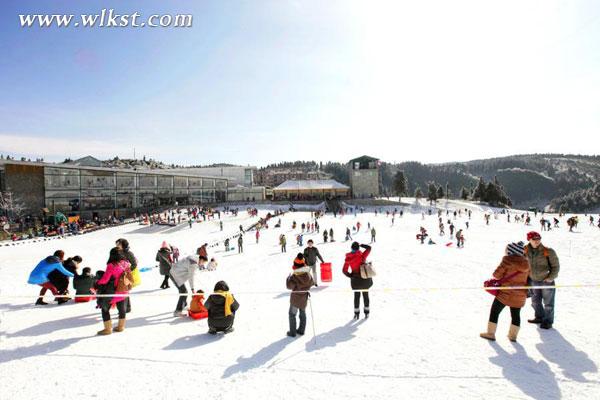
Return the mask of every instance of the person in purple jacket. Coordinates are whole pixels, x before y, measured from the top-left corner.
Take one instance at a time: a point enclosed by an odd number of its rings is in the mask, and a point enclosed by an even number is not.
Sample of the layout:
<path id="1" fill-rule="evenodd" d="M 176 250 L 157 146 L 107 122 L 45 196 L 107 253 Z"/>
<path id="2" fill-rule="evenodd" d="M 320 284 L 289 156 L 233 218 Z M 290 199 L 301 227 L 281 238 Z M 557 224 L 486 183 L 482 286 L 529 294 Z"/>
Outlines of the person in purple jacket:
<path id="1" fill-rule="evenodd" d="M 48 305 L 42 300 L 48 289 L 56 296 L 58 291 L 54 285 L 49 280 L 48 276 L 52 271 L 56 270 L 68 277 L 73 277 L 74 275 L 63 267 L 62 263 L 64 256 L 64 252 L 61 250 L 56 250 L 52 256 L 48 256 L 44 260 L 40 261 L 30 274 L 28 281 L 28 283 L 38 285 L 42 287 L 35 305 Z M 69 300 L 66 298 L 61 298 L 56 301 L 61 304 Z"/>

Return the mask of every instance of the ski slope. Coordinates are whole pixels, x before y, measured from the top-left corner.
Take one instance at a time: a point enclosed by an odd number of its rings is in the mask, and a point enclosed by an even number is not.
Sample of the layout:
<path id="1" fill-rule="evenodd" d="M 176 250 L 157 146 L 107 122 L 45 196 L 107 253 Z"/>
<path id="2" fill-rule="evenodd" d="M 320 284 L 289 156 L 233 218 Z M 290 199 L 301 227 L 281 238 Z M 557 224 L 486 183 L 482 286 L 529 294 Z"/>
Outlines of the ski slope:
<path id="1" fill-rule="evenodd" d="M 546 332 L 525 322 L 534 315 L 529 302 L 522 311 L 522 328 L 516 345 L 506 339 L 511 317 L 506 309 L 501 316 L 495 344 L 478 337 L 485 328 L 493 297 L 478 288 L 497 266 L 509 241 L 524 240 L 527 231 L 540 228 L 535 218 L 533 226 L 507 222 L 503 214 L 486 226 L 482 211 L 473 211 L 463 250 L 444 246 L 451 239 L 438 236 L 436 213 L 422 220 L 421 212 L 406 208 L 403 218 L 396 216 L 394 227 L 384 214 L 367 213 L 334 218 L 330 214 L 318 220 L 322 229 L 334 228 L 336 242 L 324 244 L 321 233 L 304 235 L 304 243 L 312 237 L 326 261 L 333 262 L 333 281 L 314 290 L 305 337 L 287 338 L 289 296 L 284 283 L 298 250 L 294 240 L 302 222 L 310 220 L 309 211 L 282 215 L 282 228 L 262 230 L 258 245 L 252 231 L 245 234 L 244 253 L 224 252 L 223 246 L 209 248 L 209 256 L 220 262 L 217 271 L 199 273 L 200 288 L 209 293 L 217 281 L 226 280 L 241 306 L 236 316 L 235 331 L 228 335 L 208 336 L 206 321 L 172 317 L 177 299 L 177 289 L 158 290 L 162 278 L 156 269 L 142 273 L 143 284 L 132 291 L 132 312 L 128 314 L 126 330 L 103 338 L 95 335 L 102 328 L 100 314 L 93 303 L 33 306 L 40 287 L 25 284 L 29 274 L 38 261 L 60 248 L 69 256 L 81 255 L 84 266 L 102 270 L 116 238 L 126 237 L 142 268 L 156 265 L 155 254 L 163 240 L 180 248 L 183 257 L 205 242 L 211 243 L 237 233 L 240 223 L 247 227 L 257 220 L 240 211 L 238 217 L 223 215 L 224 233 L 219 231 L 218 220 L 174 227 L 127 225 L 67 239 L 0 248 L 0 397 L 6 399 L 53 398 L 260 399 L 289 399 L 512 398 L 559 399 L 600 398 L 600 335 L 600 286 L 557 289 L 555 329 Z M 556 249 L 562 265 L 557 284 L 599 284 L 600 229 L 589 226 L 582 216 L 577 232 L 569 233 L 563 216 L 561 229 L 542 233 L 544 243 Z M 378 272 L 371 294 L 371 317 L 353 323 L 353 302 L 349 281 L 340 271 L 351 242 L 343 242 L 345 229 L 359 221 L 363 226 L 353 239 L 369 243 L 368 222 L 377 228 L 377 239 L 370 257 Z M 420 225 L 426 226 L 437 245 L 422 245 L 414 239 Z M 283 232 L 288 238 L 288 253 L 281 254 L 277 237 Z M 463 229 L 466 216 L 453 221 Z M 294 219 L 299 227 L 293 232 L 291 228 Z"/>

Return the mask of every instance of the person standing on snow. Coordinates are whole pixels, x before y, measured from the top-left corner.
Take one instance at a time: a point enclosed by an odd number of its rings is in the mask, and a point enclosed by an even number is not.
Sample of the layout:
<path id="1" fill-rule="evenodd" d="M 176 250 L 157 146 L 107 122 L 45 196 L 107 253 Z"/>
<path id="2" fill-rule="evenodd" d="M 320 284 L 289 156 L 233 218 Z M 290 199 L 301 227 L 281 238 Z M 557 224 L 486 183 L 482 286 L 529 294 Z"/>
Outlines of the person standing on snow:
<path id="1" fill-rule="evenodd" d="M 123 274 L 130 271 L 130 264 L 125 253 L 122 249 L 116 247 L 111 249 L 105 272 L 100 279 L 96 283 L 99 288 L 98 294 L 112 295 L 121 295 L 123 296 L 103 297 L 99 297 L 97 301 L 98 309 L 100 307 L 104 326 L 104 329 L 96 333 L 99 335 L 109 335 L 113 332 L 121 332 L 125 329 L 127 300 L 129 291 L 127 290 L 119 290 L 119 280 Z M 110 310 L 114 304 L 118 311 L 118 325 L 113 330 L 110 314 Z"/>
<path id="2" fill-rule="evenodd" d="M 164 240 L 161 247 L 158 251 L 155 260 L 159 262 L 159 270 L 160 274 L 164 276 L 163 282 L 160 286 L 161 289 L 166 289 L 170 287 L 168 284 L 170 270 L 174 261 L 172 255 L 171 249 L 169 245 Z"/>
<path id="3" fill-rule="evenodd" d="M 310 267 L 306 266 L 303 253 L 298 253 L 293 265 L 293 271 L 286 280 L 286 287 L 292 291 L 290 298 L 290 306 L 288 314 L 289 318 L 289 330 L 286 336 L 295 337 L 298 335 L 304 335 L 306 326 L 306 314 L 305 310 L 307 305 L 309 295 L 308 291 L 313 286 L 314 282 L 310 274 Z M 300 323 L 297 329 L 296 323 L 296 315 L 299 314 Z"/>
<path id="4" fill-rule="evenodd" d="M 480 334 L 480 337 L 488 340 L 495 341 L 495 336 L 499 315 L 506 306 L 510 307 L 511 317 L 511 325 L 509 329 L 508 337 L 510 341 L 516 342 L 521 320 L 520 315 L 521 308 L 525 305 L 527 294 L 527 290 L 523 289 L 508 289 L 506 290 L 498 290 L 498 294 L 493 302 L 491 307 L 487 331 Z M 502 280 L 502 286 L 526 286 L 528 277 L 530 270 L 528 261 L 524 254 L 524 242 L 509 243 L 505 250 L 505 255 L 493 274 L 494 279 Z"/>
<path id="5" fill-rule="evenodd" d="M 360 266 L 367 261 L 366 260 L 371 251 L 371 246 L 364 244 L 360 244 L 357 242 L 353 242 L 351 246 L 351 252 L 346 254 L 342 272 L 351 279 L 351 287 L 354 291 L 354 319 L 358 321 L 360 312 L 360 300 L 361 290 L 363 295 L 365 319 L 369 317 L 370 309 L 370 302 L 368 290 L 373 284 L 372 278 L 362 278 L 360 272 Z M 360 247 L 365 248 L 364 252 L 360 252 Z"/>
<path id="6" fill-rule="evenodd" d="M 371 243 L 377 242 L 376 241 L 376 231 L 374 227 L 372 227 L 371 230 Z"/>
<path id="7" fill-rule="evenodd" d="M 285 235 L 283 234 L 281 234 L 279 240 L 281 248 L 281 252 L 283 253 L 286 252 L 286 245 L 287 241 Z"/>
<path id="8" fill-rule="evenodd" d="M 307 247 L 304 249 L 303 254 L 304 261 L 308 267 L 312 270 L 314 285 L 318 287 L 318 279 L 317 275 L 316 262 L 317 258 L 323 263 L 324 261 L 317 247 L 314 247 L 314 243 L 312 239 L 309 239 L 307 243 Z"/>
<path id="9" fill-rule="evenodd" d="M 132 272 L 136 270 L 138 263 L 137 259 L 131 250 L 130 251 L 129 242 L 125 239 L 121 238 L 116 241 L 116 247 L 121 250 L 122 250 L 126 258 L 130 265 L 130 269 Z M 131 304 L 130 297 L 125 298 L 126 306 L 126 311 L 128 314 L 131 310 Z"/>
<path id="10" fill-rule="evenodd" d="M 524 251 L 530 264 L 531 270 L 530 269 L 531 286 L 555 286 L 555 280 L 558 275 L 560 268 L 559 260 L 555 251 L 541 243 L 541 235 L 534 231 L 527 233 L 527 239 L 529 242 Z M 554 321 L 554 312 L 555 292 L 554 288 L 545 288 L 541 289 L 531 289 L 531 304 L 535 311 L 535 315 L 534 319 L 529 319 L 528 323 L 540 324 L 540 328 L 545 329 L 551 329 Z"/>

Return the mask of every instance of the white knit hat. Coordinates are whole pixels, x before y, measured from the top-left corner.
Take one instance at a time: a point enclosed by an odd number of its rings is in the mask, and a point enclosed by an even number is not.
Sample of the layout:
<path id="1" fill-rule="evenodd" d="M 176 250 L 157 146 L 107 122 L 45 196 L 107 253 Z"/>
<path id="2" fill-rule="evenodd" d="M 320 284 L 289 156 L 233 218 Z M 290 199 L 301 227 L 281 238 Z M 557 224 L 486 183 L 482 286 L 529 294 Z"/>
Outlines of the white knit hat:
<path id="1" fill-rule="evenodd" d="M 507 252 L 509 256 L 512 255 L 524 256 L 524 243 L 521 241 L 517 242 L 519 243 L 514 243 L 514 242 L 507 245 Z"/>

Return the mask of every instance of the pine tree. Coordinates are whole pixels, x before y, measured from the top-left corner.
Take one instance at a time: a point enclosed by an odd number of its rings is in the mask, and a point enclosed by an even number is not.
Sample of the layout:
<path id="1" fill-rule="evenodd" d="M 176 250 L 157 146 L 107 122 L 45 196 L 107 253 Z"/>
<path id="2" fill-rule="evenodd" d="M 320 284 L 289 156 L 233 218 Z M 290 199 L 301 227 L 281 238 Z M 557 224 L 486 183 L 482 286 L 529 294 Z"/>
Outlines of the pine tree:
<path id="1" fill-rule="evenodd" d="M 430 182 L 428 185 L 428 195 L 427 199 L 431 202 L 429 203 L 432 204 L 437 200 L 437 188 L 434 182 Z"/>
<path id="2" fill-rule="evenodd" d="M 460 197 L 463 200 L 467 200 L 469 196 L 469 191 L 463 186 L 461 190 Z"/>
<path id="3" fill-rule="evenodd" d="M 445 195 L 443 187 L 440 185 L 437 189 L 437 198 L 439 199 L 443 199 Z"/>
<path id="4" fill-rule="evenodd" d="M 419 186 L 417 186 L 414 193 L 414 197 L 417 199 L 421 199 L 423 196 L 423 194 Z"/>
<path id="5" fill-rule="evenodd" d="M 485 201 L 486 195 L 486 186 L 483 177 L 480 177 L 480 179 L 474 191 L 472 196 L 474 200 Z"/>
<path id="6" fill-rule="evenodd" d="M 404 171 L 397 171 L 394 178 L 394 190 L 396 194 L 400 197 L 406 195 L 408 191 L 408 184 Z"/>

